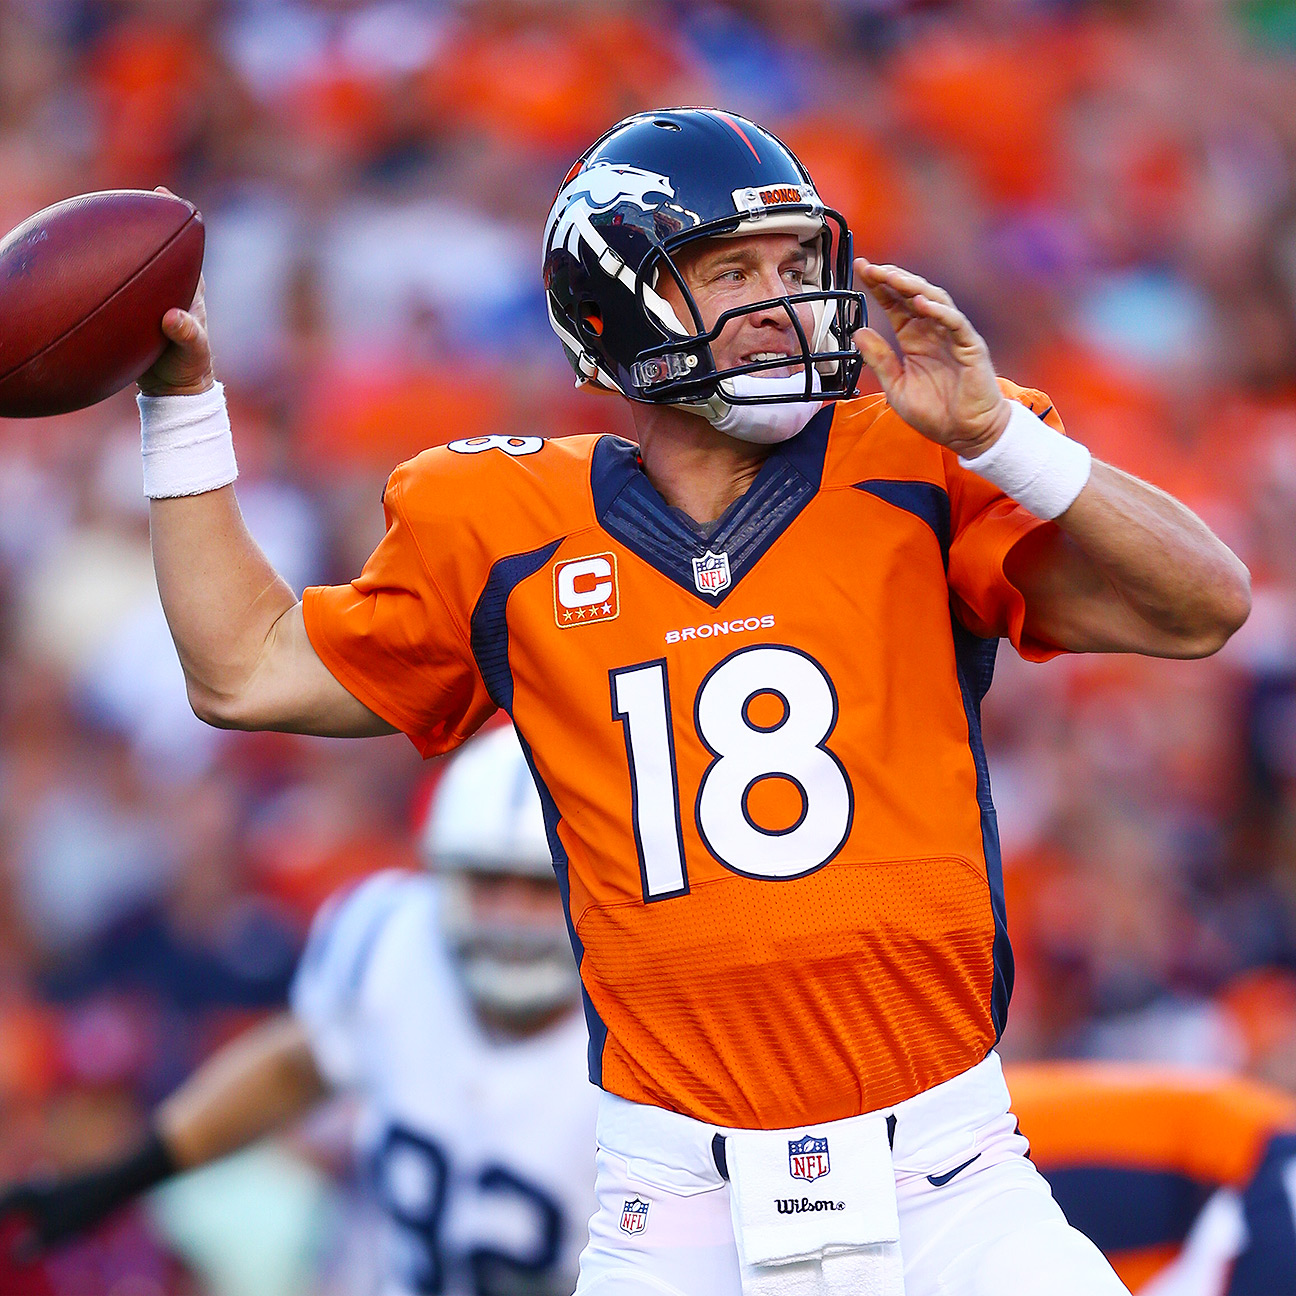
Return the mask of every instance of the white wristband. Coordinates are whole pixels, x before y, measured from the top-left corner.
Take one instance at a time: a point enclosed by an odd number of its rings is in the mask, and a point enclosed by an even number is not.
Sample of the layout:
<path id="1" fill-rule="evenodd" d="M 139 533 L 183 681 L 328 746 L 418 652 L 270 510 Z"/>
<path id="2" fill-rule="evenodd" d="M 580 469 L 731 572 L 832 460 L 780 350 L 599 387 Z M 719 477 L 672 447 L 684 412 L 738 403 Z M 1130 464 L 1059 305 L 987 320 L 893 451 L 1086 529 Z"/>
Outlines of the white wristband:
<path id="1" fill-rule="evenodd" d="M 196 495 L 217 489 L 233 482 L 238 474 L 223 386 L 218 381 L 209 391 L 198 394 L 154 397 L 140 394 L 137 399 L 140 411 L 145 496 L 151 499 Z"/>
<path id="2" fill-rule="evenodd" d="M 982 454 L 973 458 L 958 457 L 960 465 L 982 476 L 1039 518 L 1051 521 L 1070 508 L 1090 477 L 1092 461 L 1088 448 L 1050 427 L 1019 401 L 1010 401 L 1011 411 L 1007 425 L 998 439 Z"/>

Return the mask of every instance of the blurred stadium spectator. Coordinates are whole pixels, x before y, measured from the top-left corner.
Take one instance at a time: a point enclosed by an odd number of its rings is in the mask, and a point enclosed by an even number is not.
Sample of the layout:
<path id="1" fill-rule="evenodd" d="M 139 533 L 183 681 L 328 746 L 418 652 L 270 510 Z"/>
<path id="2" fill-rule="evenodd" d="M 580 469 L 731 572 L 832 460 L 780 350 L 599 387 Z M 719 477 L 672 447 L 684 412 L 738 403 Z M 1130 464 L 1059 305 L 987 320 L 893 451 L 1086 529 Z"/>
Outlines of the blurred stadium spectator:
<path id="1" fill-rule="evenodd" d="M 1034 668 L 1002 653 L 985 723 L 1003 835 L 1018 984 L 1003 1052 L 1012 1058 L 1116 1057 L 1230 1068 L 1296 1088 L 1296 6 L 1289 1 L 725 0 L 0 0 L 0 229 L 69 194 L 99 187 L 170 185 L 206 212 L 217 350 L 240 430 L 241 494 L 257 536 L 296 583 L 349 578 L 376 541 L 384 476 L 398 459 L 436 441 L 485 432 L 626 430 L 616 404 L 572 399 L 568 369 L 546 326 L 538 268 L 541 219 L 579 144 L 636 107 L 721 101 L 786 135 L 874 260 L 897 260 L 945 285 L 985 335 L 1003 372 L 1050 391 L 1073 436 L 1196 507 L 1253 569 L 1256 611 L 1226 652 L 1206 663 L 1069 659 Z M 132 402 L 126 396 L 58 422 L 0 426 L 0 1177 L 92 1158 L 130 1141 L 145 1108 L 229 1034 L 279 1002 L 313 907 L 346 878 L 409 861 L 407 825 L 425 772 L 399 739 L 354 744 L 208 732 L 190 714 L 149 574 Z M 218 1220 L 173 1210 L 128 1220 L 40 1277 L 58 1296 L 232 1293 Z M 348 1199 L 318 1174 L 274 1162 L 248 1167 L 238 1199 L 287 1201 L 277 1290 L 309 1296 L 366 1291 L 355 1247 L 310 1242 Z"/>

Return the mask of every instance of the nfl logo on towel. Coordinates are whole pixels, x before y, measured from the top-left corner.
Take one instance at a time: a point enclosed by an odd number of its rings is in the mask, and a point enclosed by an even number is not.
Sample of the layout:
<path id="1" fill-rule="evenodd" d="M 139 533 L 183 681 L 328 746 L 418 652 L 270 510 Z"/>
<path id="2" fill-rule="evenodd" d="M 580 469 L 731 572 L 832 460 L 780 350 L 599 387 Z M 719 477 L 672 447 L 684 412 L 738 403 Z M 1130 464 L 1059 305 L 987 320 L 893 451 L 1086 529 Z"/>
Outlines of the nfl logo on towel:
<path id="1" fill-rule="evenodd" d="M 624 1202 L 620 1226 L 621 1230 L 628 1234 L 634 1234 L 644 1231 L 650 1203 L 637 1198 Z"/>
<path id="2" fill-rule="evenodd" d="M 830 1172 L 828 1141 L 808 1134 L 799 1140 L 788 1142 L 790 1177 L 812 1181 Z"/>
<path id="3" fill-rule="evenodd" d="M 716 553 L 709 550 L 701 557 L 692 559 L 696 590 L 702 593 L 716 593 L 728 587 L 731 580 L 728 552 Z"/>

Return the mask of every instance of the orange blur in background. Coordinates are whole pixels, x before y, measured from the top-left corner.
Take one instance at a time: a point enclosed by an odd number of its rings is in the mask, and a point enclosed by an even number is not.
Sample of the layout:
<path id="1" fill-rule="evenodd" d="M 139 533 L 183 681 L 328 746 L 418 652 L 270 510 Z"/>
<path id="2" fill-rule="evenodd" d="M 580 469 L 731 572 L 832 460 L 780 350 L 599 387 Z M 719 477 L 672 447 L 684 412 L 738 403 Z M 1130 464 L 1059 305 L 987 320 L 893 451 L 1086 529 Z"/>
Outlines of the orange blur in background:
<path id="1" fill-rule="evenodd" d="M 164 184 L 199 204 L 207 217 L 209 302 L 219 370 L 231 396 L 249 525 L 293 586 L 353 577 L 382 531 L 381 486 L 397 460 L 455 436 L 628 430 L 617 401 L 579 395 L 545 318 L 538 268 L 543 214 L 578 151 L 625 113 L 662 104 L 716 103 L 761 120 L 797 149 L 870 260 L 901 262 L 947 287 L 988 340 L 1000 372 L 1053 397 L 1071 435 L 1196 508 L 1253 569 L 1256 610 L 1234 642 L 1208 663 L 1081 658 L 1028 667 L 1005 648 L 985 716 L 1019 978 L 1003 1052 L 1012 1058 L 1117 1057 L 1225 1067 L 1296 1087 L 1296 120 L 1296 7 L 1290 0 L 936 4 L 875 0 L 637 0 L 0 0 L 0 230 L 70 193 Z M 336 885 L 379 867 L 416 864 L 409 827 L 429 772 L 400 740 L 349 743 L 210 732 L 192 718 L 152 584 L 131 396 L 51 424 L 0 423 L 0 1176 L 92 1160 L 128 1142 L 151 1105 L 230 1034 L 280 1004 L 310 913 Z M 60 1296 L 225 1293 L 197 1243 L 181 1256 L 148 1216 L 132 1214 L 42 1278 Z M 332 1241 L 307 1245 L 287 1292 L 344 1292 L 356 1215 L 332 1179 L 311 1178 Z"/>

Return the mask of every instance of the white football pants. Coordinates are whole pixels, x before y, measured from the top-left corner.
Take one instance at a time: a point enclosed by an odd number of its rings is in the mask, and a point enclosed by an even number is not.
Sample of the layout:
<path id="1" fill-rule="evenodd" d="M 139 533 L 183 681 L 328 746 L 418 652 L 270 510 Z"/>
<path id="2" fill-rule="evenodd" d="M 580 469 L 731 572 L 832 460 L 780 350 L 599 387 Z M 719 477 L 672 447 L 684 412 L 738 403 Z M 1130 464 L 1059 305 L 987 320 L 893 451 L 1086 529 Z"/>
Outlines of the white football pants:
<path id="1" fill-rule="evenodd" d="M 906 1296 L 1128 1296 L 1126 1289 L 1094 1244 L 1067 1224 L 1044 1179 L 1027 1158 L 1027 1140 L 1018 1134 L 998 1056 L 994 1053 L 960 1076 L 897 1105 L 892 1158 L 895 1169 Z M 730 1211 L 729 1190 L 716 1165 L 712 1148 L 716 1127 L 604 1093 L 599 1112 L 596 1190 L 598 1205 L 581 1260 L 577 1296 L 741 1296 L 740 1273 Z"/>

